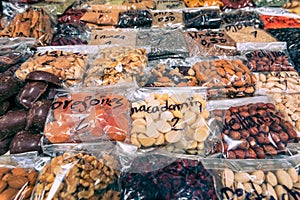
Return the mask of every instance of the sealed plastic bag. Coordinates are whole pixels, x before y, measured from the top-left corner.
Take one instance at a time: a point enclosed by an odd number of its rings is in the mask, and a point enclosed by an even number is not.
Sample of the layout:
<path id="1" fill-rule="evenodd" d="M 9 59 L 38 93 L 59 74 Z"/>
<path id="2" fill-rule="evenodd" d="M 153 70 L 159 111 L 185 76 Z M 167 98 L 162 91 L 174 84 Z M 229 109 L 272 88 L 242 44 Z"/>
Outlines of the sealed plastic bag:
<path id="1" fill-rule="evenodd" d="M 31 37 L 37 39 L 37 44 L 41 46 L 44 46 L 48 44 L 52 41 L 53 33 L 53 23 L 51 17 L 47 14 L 45 10 L 41 8 L 35 8 L 29 7 L 25 12 L 16 14 L 16 15 L 12 21 L 0 32 L 0 37 Z"/>
<path id="2" fill-rule="evenodd" d="M 31 198 L 34 200 L 51 199 L 91 199 L 100 200 L 112 199 L 116 200 L 120 199 L 119 193 L 118 182 L 120 171 L 131 164 L 127 162 L 123 163 L 121 149 L 109 143 L 100 143 L 92 145 L 83 145 L 79 147 L 76 144 L 73 149 L 70 145 L 54 145 L 47 147 L 47 151 L 52 151 L 54 156 L 44 167 L 41 171 L 38 177 L 38 181 L 35 187 Z M 129 156 L 124 159 L 129 159 Z"/>
<path id="3" fill-rule="evenodd" d="M 221 24 L 221 19 L 219 9 L 218 7 L 209 7 L 211 8 L 193 9 L 184 9 L 183 11 L 183 15 L 185 26 L 185 28 L 192 28 L 203 29 L 208 28 L 212 29 L 219 28 Z"/>
<path id="4" fill-rule="evenodd" d="M 267 94 L 274 98 L 276 109 L 283 113 L 287 120 L 294 126 L 296 131 L 297 131 L 298 138 L 300 138 L 300 107 L 299 109 L 300 101 L 300 94 L 298 93 L 290 93 L 292 94 L 286 93 L 271 93 Z"/>
<path id="5" fill-rule="evenodd" d="M 300 19 L 297 15 L 297 17 L 286 15 L 279 16 L 277 15 L 271 16 L 273 15 L 260 15 L 261 18 L 264 24 L 264 29 L 272 29 L 289 28 L 300 28 Z"/>
<path id="6" fill-rule="evenodd" d="M 119 15 L 119 19 L 117 25 L 117 27 L 122 28 L 147 28 L 151 27 L 153 17 L 150 12 L 151 11 L 145 10 L 128 10 L 130 11 L 121 12 Z"/>
<path id="7" fill-rule="evenodd" d="M 221 1 L 225 4 L 224 5 L 222 9 L 224 10 L 229 9 L 238 9 L 248 7 L 253 7 L 254 5 L 252 1 L 253 0 L 240 0 L 236 1 L 228 0 L 223 0 Z"/>
<path id="8" fill-rule="evenodd" d="M 235 55 L 236 51 L 236 45 L 235 41 L 230 38 L 223 30 L 213 29 L 215 30 L 205 29 L 207 30 L 195 31 L 185 31 L 184 33 L 184 37 L 189 49 L 190 56 L 204 56 L 202 57 L 211 56 L 223 56 L 228 55 L 230 56 Z"/>
<path id="9" fill-rule="evenodd" d="M 261 28 L 263 27 L 263 24 L 258 13 L 254 10 L 238 9 L 236 10 L 231 10 L 223 11 L 221 14 L 222 21 L 226 24 L 251 26 L 257 26 Z"/>
<path id="10" fill-rule="evenodd" d="M 137 46 L 150 46 L 151 50 L 148 55 L 149 59 L 150 60 L 163 58 L 174 57 L 187 57 L 189 53 L 189 51 L 186 43 L 183 36 L 182 31 L 178 30 L 152 29 L 145 29 L 143 30 L 139 30 L 137 34 Z"/>
<path id="11" fill-rule="evenodd" d="M 123 5 L 128 7 L 128 10 L 137 10 L 150 9 L 152 9 L 150 10 L 155 9 L 156 5 L 155 0 L 124 0 L 122 4 Z"/>
<path id="12" fill-rule="evenodd" d="M 139 84 L 143 85 L 144 78 L 147 59 L 146 52 L 145 48 L 118 46 L 113 46 L 109 47 L 105 47 L 99 50 L 97 57 L 93 61 L 89 69 L 85 74 L 84 85 L 87 86 L 94 86 L 109 85 L 126 82 L 135 82 Z"/>
<path id="13" fill-rule="evenodd" d="M 212 177 L 204 168 L 201 163 L 197 158 L 178 158 L 165 155 L 145 153 L 137 156 L 128 172 L 124 173 L 121 173 L 120 183 L 121 189 L 121 199 L 127 200 L 132 199 L 157 199 L 164 200 L 187 199 L 199 199 L 203 200 L 207 199 L 216 200 L 216 196 Z"/>
<path id="14" fill-rule="evenodd" d="M 207 169 L 214 178 L 216 192 L 219 199 L 227 200 L 238 199 L 264 199 L 268 200 L 277 199 L 279 200 L 284 199 L 291 199 L 295 200 L 300 198 L 299 185 L 300 182 L 299 177 L 299 165 L 300 159 L 299 155 L 295 155 L 295 156 L 279 159 L 252 161 L 254 160 L 231 160 L 209 159 L 203 159 L 203 166 Z"/>
<path id="15" fill-rule="evenodd" d="M 116 45 L 121 44 L 125 46 L 136 46 L 137 29 L 108 29 L 106 30 L 92 30 L 90 38 L 88 43 L 90 44 L 88 45 Z"/>
<path id="16" fill-rule="evenodd" d="M 183 2 L 179 0 L 156 0 L 156 9 L 159 10 L 177 9 L 181 9 L 186 7 L 185 6 L 184 2 Z"/>
<path id="17" fill-rule="evenodd" d="M 152 24 L 152 28 L 179 28 L 184 26 L 182 12 L 181 10 L 152 10 L 151 13 L 153 17 Z"/>
<path id="18" fill-rule="evenodd" d="M 220 0 L 184 0 L 184 4 L 185 3 L 187 7 L 192 8 L 200 7 L 215 6 L 223 7 L 224 5 L 222 1 Z"/>
<path id="19" fill-rule="evenodd" d="M 29 73 L 33 71 L 45 71 L 51 73 L 55 75 L 59 78 L 62 83 L 63 87 L 68 87 L 75 86 L 82 82 L 83 74 L 87 66 L 88 62 L 88 55 L 80 53 L 74 49 L 73 49 L 69 52 L 61 50 L 57 50 L 41 52 L 34 54 L 33 58 L 29 58 L 27 61 L 22 64 L 15 74 L 19 79 L 24 80 Z M 71 52 L 73 50 L 75 52 Z"/>
<path id="20" fill-rule="evenodd" d="M 141 88 L 135 93 L 131 108 L 132 127 L 130 139 L 131 143 L 141 148 L 144 148 L 156 146 L 168 146 L 167 151 L 182 152 L 186 152 L 194 154 L 199 153 L 205 148 L 205 142 L 208 138 L 210 134 L 210 130 L 207 124 L 208 116 L 209 112 L 206 108 L 206 92 L 204 88 L 198 87 L 189 88 L 185 87 L 175 88 Z"/>
<path id="21" fill-rule="evenodd" d="M 260 72 L 283 71 L 295 71 L 293 64 L 288 54 L 286 43 L 282 42 L 277 42 L 275 43 L 237 43 L 237 48 L 241 53 L 242 57 L 243 55 L 247 61 L 247 66 L 250 71 L 256 72 Z"/>
<path id="22" fill-rule="evenodd" d="M 253 0 L 253 4 L 254 2 L 255 6 L 260 7 L 281 7 L 285 4 L 288 3 L 288 0 Z"/>
<path id="23" fill-rule="evenodd" d="M 79 24 L 85 24 L 84 22 L 79 19 L 87 12 L 87 9 L 83 8 L 79 9 L 75 8 L 72 8 L 72 7 L 67 10 L 57 19 L 58 23 L 62 24 L 66 23 Z"/>
<path id="24" fill-rule="evenodd" d="M 127 98 L 136 88 L 135 84 L 124 84 L 122 85 L 109 86 L 98 88 L 91 88 L 62 91 L 58 93 L 49 112 L 43 133 L 48 140 L 52 143 L 68 143 L 75 142 L 79 143 L 84 142 L 89 142 L 103 140 L 114 140 L 123 141 L 129 138 L 130 124 L 129 107 L 129 103 Z"/>
<path id="25" fill-rule="evenodd" d="M 196 74 L 189 63 L 182 59 L 162 59 L 157 61 L 158 60 L 148 62 L 149 69 L 150 68 L 151 68 L 150 72 L 150 76 L 149 76 L 147 81 L 145 84 L 146 87 L 178 87 L 197 86 L 198 82 L 195 75 Z"/>
<path id="26" fill-rule="evenodd" d="M 249 69 L 245 66 L 241 60 L 237 59 L 230 60 L 226 59 L 218 59 L 214 60 L 210 60 L 198 61 L 193 65 L 193 69 L 196 73 L 196 77 L 198 81 L 200 86 L 208 87 L 209 98 L 217 98 L 228 97 L 232 98 L 248 96 L 252 96 L 255 91 L 255 81 L 254 76 L 250 73 Z"/>
<path id="27" fill-rule="evenodd" d="M 261 73 L 252 73 L 255 77 L 256 81 L 255 87 L 258 94 L 264 93 L 275 92 L 283 92 L 294 93 L 299 91 L 300 89 L 300 78 L 297 72 L 293 71 L 283 71 L 279 72 Z"/>
<path id="28" fill-rule="evenodd" d="M 285 119 L 284 114 L 276 109 L 274 105 L 269 98 L 262 96 L 261 97 L 245 98 L 236 102 L 222 101 L 215 101 L 212 107 L 216 107 L 213 112 L 219 121 L 218 123 L 220 128 L 221 134 L 215 144 L 213 150 L 216 153 L 222 153 L 223 157 L 231 159 L 263 159 L 267 157 L 273 157 L 279 155 L 289 154 L 287 147 L 287 143 L 298 143 L 299 139 L 293 125 Z M 217 107 L 222 107 L 226 109 L 218 109 Z"/>
<path id="29" fill-rule="evenodd" d="M 1 187 L 0 198 L 3 200 L 17 199 L 20 200 L 29 200 L 31 196 L 34 187 L 36 183 L 38 174 L 38 169 L 39 171 L 41 166 L 49 159 L 43 158 L 39 158 L 33 153 L 29 154 L 20 155 L 12 156 L 11 155 L 5 156 L 1 156 L 0 160 L 1 180 Z"/>

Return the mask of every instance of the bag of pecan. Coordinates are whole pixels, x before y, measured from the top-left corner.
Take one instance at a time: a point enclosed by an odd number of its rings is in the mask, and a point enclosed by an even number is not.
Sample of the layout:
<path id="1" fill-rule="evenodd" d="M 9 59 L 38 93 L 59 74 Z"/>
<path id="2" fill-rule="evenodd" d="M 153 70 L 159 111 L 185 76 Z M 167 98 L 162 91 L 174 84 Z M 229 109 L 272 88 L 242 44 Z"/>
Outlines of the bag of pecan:
<path id="1" fill-rule="evenodd" d="M 132 127 L 130 137 L 130 142 L 138 147 L 142 149 L 161 148 L 171 152 L 194 154 L 203 154 L 206 149 L 206 141 L 209 140 L 211 131 L 208 126 L 209 114 L 206 104 L 206 89 L 201 87 L 154 87 L 152 88 L 141 88 L 134 93 L 134 95 L 131 106 Z"/>
<path id="2" fill-rule="evenodd" d="M 216 120 L 214 124 L 219 127 L 219 135 L 215 142 L 212 149 L 212 154 L 221 153 L 221 157 L 232 159 L 254 159 L 275 158 L 281 155 L 290 155 L 291 153 L 287 146 L 290 143 L 299 143 L 299 138 L 292 124 L 285 118 L 284 114 L 276 109 L 274 102 L 269 96 L 260 96 L 258 97 L 245 98 L 229 101 L 227 100 L 211 101 L 209 105 L 211 108 Z"/>
<path id="3" fill-rule="evenodd" d="M 274 199 L 291 199 L 295 200 L 300 198 L 299 186 L 300 182 L 299 176 L 300 170 L 299 166 L 300 158 L 299 154 L 291 157 L 273 159 L 251 160 L 234 160 L 210 158 L 202 160 L 203 165 L 214 178 L 215 188 L 218 198 L 223 200 L 244 199 L 265 199 L 269 200 Z"/>
<path id="4" fill-rule="evenodd" d="M 0 185 L 0 199 L 7 200 L 11 199 L 28 200 L 30 199 L 33 189 L 37 179 L 38 173 L 40 169 L 50 158 L 44 157 L 38 157 L 36 153 L 32 152 L 32 153 L 21 154 L 15 155 L 5 155 L 0 157 L 0 172 L 1 176 Z"/>
<path id="5" fill-rule="evenodd" d="M 287 46 L 285 42 L 275 42 L 273 43 L 237 43 L 237 50 L 240 51 L 245 60 L 245 63 L 251 72 L 270 72 L 291 71 L 295 71 L 293 62 L 290 58 L 287 50 Z"/>
<path id="6" fill-rule="evenodd" d="M 163 153 L 161 152 L 155 151 L 153 152 L 147 152 L 137 155 L 128 171 L 121 173 L 120 183 L 121 191 L 121 198 L 125 200 L 134 199 L 209 199 L 216 200 L 217 198 L 214 189 L 213 177 L 206 171 L 197 157 L 193 156 L 182 156 L 176 157 L 173 155 Z"/>
<path id="7" fill-rule="evenodd" d="M 126 169 L 131 163 L 133 159 L 133 155 L 136 149 L 135 147 L 125 144 L 115 144 L 104 142 L 100 143 L 86 144 L 57 144 L 44 146 L 44 152 L 51 155 L 52 159 L 42 169 L 37 179 L 38 181 L 33 191 L 31 198 L 35 200 L 58 199 L 80 199 L 103 200 L 116 200 L 120 199 L 120 195 L 118 183 L 120 174 L 120 172 Z"/>
<path id="8" fill-rule="evenodd" d="M 126 83 L 112 86 L 108 86 L 97 88 L 81 88 L 57 91 L 58 92 L 53 102 L 47 118 L 43 133 L 45 137 L 43 143 L 77 143 L 94 142 L 103 140 L 122 141 L 129 141 L 130 125 L 130 115 L 129 98 L 136 88 L 135 84 Z"/>

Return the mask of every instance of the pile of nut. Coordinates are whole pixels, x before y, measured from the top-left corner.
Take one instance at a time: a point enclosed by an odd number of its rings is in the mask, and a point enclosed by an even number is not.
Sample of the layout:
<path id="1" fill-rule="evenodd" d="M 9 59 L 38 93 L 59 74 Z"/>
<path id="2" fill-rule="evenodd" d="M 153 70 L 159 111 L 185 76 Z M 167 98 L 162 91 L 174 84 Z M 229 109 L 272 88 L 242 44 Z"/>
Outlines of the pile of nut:
<path id="1" fill-rule="evenodd" d="M 255 86 L 255 79 L 253 75 L 251 75 L 249 69 L 243 64 L 241 60 L 213 60 L 211 61 L 202 61 L 194 63 L 193 69 L 196 73 L 196 77 L 202 87 L 203 86 L 208 87 L 209 95 L 212 98 L 221 96 L 219 89 L 223 90 L 226 96 L 231 98 L 249 96 L 253 95 L 255 91 L 254 84 Z"/>
<path id="2" fill-rule="evenodd" d="M 109 199 L 114 200 L 119 199 L 119 192 L 109 189 L 116 181 L 119 175 L 119 171 L 115 168 L 119 168 L 119 163 L 112 156 L 105 154 L 99 159 L 95 156 L 83 153 L 74 154 L 64 153 L 63 155 L 53 158 L 50 163 L 44 166 L 38 177 L 38 181 L 33 192 L 33 200 L 50 199 L 67 199 L 71 200 L 84 199 L 96 200 L 100 199 L 107 200 Z"/>
<path id="3" fill-rule="evenodd" d="M 204 148 L 204 143 L 209 135 L 209 129 L 207 123 L 209 113 L 206 109 L 206 102 L 200 94 L 192 94 L 189 96 L 184 94 L 152 93 L 143 100 L 137 101 L 132 103 L 132 110 L 131 115 L 133 122 L 132 121 L 131 138 L 130 137 L 131 143 L 139 147 L 149 147 L 169 144 L 168 150 L 173 151 L 189 151 L 195 154 L 194 150 L 200 150 Z"/>
<path id="4" fill-rule="evenodd" d="M 141 48 L 119 47 L 111 47 L 102 49 L 98 54 L 99 55 L 94 61 L 90 69 L 86 72 L 86 76 L 84 82 L 84 86 L 100 86 L 114 84 L 124 82 L 130 82 L 135 81 L 138 83 L 142 82 L 142 80 L 145 74 L 144 70 L 146 66 L 147 58 L 146 53 L 146 49 Z"/>
<path id="5" fill-rule="evenodd" d="M 280 72 L 271 72 L 266 74 L 262 73 L 253 73 L 257 80 L 255 86 L 256 90 L 264 92 L 289 92 L 293 93 L 298 92 L 300 91 L 300 78 L 297 72 L 287 72 L 284 71 Z"/>
<path id="6" fill-rule="evenodd" d="M 300 142 L 296 132 L 293 128 L 293 125 L 289 122 L 285 120 L 283 114 L 280 112 L 275 110 L 275 105 L 271 103 L 251 103 L 251 104 L 229 108 L 224 114 L 222 111 L 218 110 L 213 111 L 214 115 L 219 117 L 220 120 L 224 116 L 224 123 L 220 122 L 222 130 L 220 141 L 217 142 L 215 146 L 215 150 L 223 154 L 226 158 L 235 159 L 243 159 L 248 158 L 255 159 L 257 158 L 262 159 L 266 157 L 266 155 L 271 156 L 275 156 L 286 152 L 287 143 L 295 143 Z"/>
<path id="7" fill-rule="evenodd" d="M 31 194 L 33 190 L 35 183 L 36 183 L 37 173 L 36 171 L 32 169 L 28 169 L 17 167 L 13 168 L 9 167 L 1 167 L 0 170 L 0 178 L 1 176 L 0 185 L 0 198 L 1 200 L 22 199 L 26 200 L 30 199 Z"/>
<path id="8" fill-rule="evenodd" d="M 300 180 L 299 171 L 292 167 L 287 169 L 279 169 L 275 171 L 267 170 L 259 170 L 246 172 L 246 171 L 239 172 L 233 171 L 229 168 L 225 168 L 220 175 L 222 185 L 219 191 L 221 195 L 224 200 L 235 199 L 268 199 L 266 200 L 277 199 L 279 200 L 284 199 L 300 199 Z"/>
<path id="9" fill-rule="evenodd" d="M 14 73 L 20 80 L 25 80 L 26 75 L 33 71 L 45 71 L 55 75 L 60 79 L 62 83 L 65 87 L 74 86 L 82 82 L 83 75 L 85 70 L 86 70 L 88 58 L 86 55 L 79 53 L 67 52 L 59 50 L 53 51 L 48 51 L 35 54 L 33 58 L 31 58 L 22 64 L 19 69 Z"/>
<path id="10" fill-rule="evenodd" d="M 8 24 L 0 33 L 0 37 L 32 37 L 37 39 L 37 41 L 38 45 L 42 45 L 43 46 L 51 43 L 53 36 L 54 31 L 53 31 L 50 18 L 44 10 L 40 8 L 40 9 L 30 7 L 26 12 L 17 14 L 16 15 L 13 21 Z"/>

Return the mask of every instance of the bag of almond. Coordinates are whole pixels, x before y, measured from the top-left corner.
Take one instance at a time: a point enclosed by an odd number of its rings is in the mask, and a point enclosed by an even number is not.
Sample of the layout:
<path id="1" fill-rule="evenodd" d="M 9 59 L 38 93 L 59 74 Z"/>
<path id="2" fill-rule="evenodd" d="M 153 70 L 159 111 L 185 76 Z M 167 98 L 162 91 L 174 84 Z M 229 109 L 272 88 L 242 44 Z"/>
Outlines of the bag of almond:
<path id="1" fill-rule="evenodd" d="M 5 155 L 0 157 L 0 174 L 1 178 L 0 183 L 0 200 L 9 200 L 13 199 L 24 200 L 29 200 L 31 196 L 32 192 L 38 176 L 38 172 L 43 165 L 50 158 L 44 157 L 38 157 L 36 152 L 32 152 L 30 153 L 10 155 Z"/>
<path id="2" fill-rule="evenodd" d="M 216 133 L 217 137 L 212 148 L 211 154 L 221 153 L 221 157 L 232 159 L 263 159 L 268 157 L 275 158 L 281 155 L 290 155 L 291 153 L 286 144 L 299 142 L 299 138 L 292 124 L 285 118 L 284 114 L 276 109 L 274 102 L 269 96 L 257 96 L 259 97 L 244 98 L 232 100 L 222 100 L 210 101 L 210 105 L 215 121 L 210 124 L 214 127 L 217 126 L 219 133 Z"/>
<path id="3" fill-rule="evenodd" d="M 279 199 L 277 200 L 288 199 L 296 200 L 300 198 L 300 167 L 299 169 L 300 158 L 299 154 L 291 157 L 274 159 L 254 160 L 231 160 L 211 158 L 203 159 L 202 161 L 204 168 L 208 170 L 214 179 L 217 196 L 222 200 L 247 199 L 263 199 L 270 200 Z"/>
<path id="4" fill-rule="evenodd" d="M 134 94 L 131 106 L 132 129 L 130 135 L 130 142 L 140 148 L 163 147 L 169 151 L 178 153 L 201 154 L 205 151 L 206 142 L 209 138 L 211 131 L 208 126 L 209 115 L 209 111 L 207 110 L 206 89 L 201 87 L 166 87 L 160 88 L 139 88 Z"/>
<path id="5" fill-rule="evenodd" d="M 51 161 L 47 163 L 41 171 L 38 177 L 38 181 L 34 189 L 31 199 L 35 200 L 58 199 L 71 199 L 112 200 L 116 200 L 120 199 L 120 195 L 118 183 L 120 172 L 130 166 L 133 159 L 136 147 L 127 144 L 121 143 L 114 144 L 105 142 L 100 143 L 86 144 L 57 144 L 44 146 L 44 152 L 52 156 Z"/>

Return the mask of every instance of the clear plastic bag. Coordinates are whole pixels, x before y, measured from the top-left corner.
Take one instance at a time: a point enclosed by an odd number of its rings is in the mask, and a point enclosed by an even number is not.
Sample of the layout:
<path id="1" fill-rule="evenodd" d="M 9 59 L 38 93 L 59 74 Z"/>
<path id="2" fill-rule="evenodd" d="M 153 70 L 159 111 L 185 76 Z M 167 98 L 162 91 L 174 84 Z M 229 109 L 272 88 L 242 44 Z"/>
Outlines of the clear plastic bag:
<path id="1" fill-rule="evenodd" d="M 200 56 L 204 57 L 209 56 L 223 56 L 227 55 L 230 56 L 235 55 L 236 51 L 236 45 L 235 41 L 228 36 L 223 30 L 214 29 L 212 30 L 208 29 L 206 30 L 202 30 L 198 31 L 190 30 L 184 32 L 184 37 L 186 42 L 189 49 L 190 56 Z"/>
<path id="2" fill-rule="evenodd" d="M 45 71 L 55 75 L 59 78 L 61 82 L 64 87 L 70 87 L 77 86 L 82 83 L 83 75 L 87 67 L 88 63 L 88 55 L 80 53 L 80 46 L 76 46 L 75 48 L 63 47 L 65 50 L 56 50 L 40 52 L 36 53 L 32 58 L 30 58 L 20 66 L 20 67 L 15 73 L 16 77 L 24 81 L 28 73 L 34 71 Z M 65 51 L 67 49 L 72 51 Z"/>
<path id="3" fill-rule="evenodd" d="M 253 4 L 254 2 L 255 6 L 260 7 L 281 7 L 285 4 L 288 3 L 288 0 L 253 0 Z"/>
<path id="4" fill-rule="evenodd" d="M 213 113 L 217 120 L 215 124 L 218 124 L 220 135 L 212 150 L 213 153 L 222 153 L 223 157 L 231 159 L 263 159 L 267 157 L 274 157 L 280 155 L 289 155 L 290 153 L 287 147 L 287 143 L 298 143 L 299 138 L 297 137 L 297 133 L 291 123 L 285 119 L 284 114 L 276 109 L 274 104 L 271 99 L 265 96 L 259 96 L 261 97 L 246 98 L 240 99 L 235 102 L 229 101 L 216 101 L 211 106 Z M 218 104 L 221 107 L 226 109 L 218 109 Z"/>
<path id="5" fill-rule="evenodd" d="M 216 192 L 219 199 L 229 200 L 232 199 L 261 199 L 263 198 L 267 200 L 276 199 L 300 199 L 300 193 L 298 189 L 299 181 L 298 175 L 299 173 L 299 165 L 300 159 L 299 155 L 294 155 L 296 156 L 279 159 L 271 159 L 253 161 L 255 160 L 231 160 L 209 159 L 204 159 L 203 164 L 204 166 L 214 178 Z"/>
<path id="6" fill-rule="evenodd" d="M 128 172 L 124 173 L 121 173 L 120 183 L 121 189 L 121 198 L 125 200 L 130 199 L 162 199 L 166 200 L 173 199 L 207 199 L 216 200 L 217 198 L 214 189 L 214 185 L 212 177 L 204 168 L 199 160 L 195 157 L 189 158 L 177 158 L 173 156 L 147 153 L 137 156 Z"/>
<path id="7" fill-rule="evenodd" d="M 156 0 L 156 9 L 159 10 L 177 9 L 181 9 L 186 7 L 184 3 L 185 2 L 183 2 L 179 0 Z"/>
<path id="8" fill-rule="evenodd" d="M 130 82 L 135 82 L 139 84 L 143 85 L 146 65 L 147 63 L 147 58 L 146 53 L 148 49 L 144 48 L 113 45 L 101 48 L 98 53 L 96 58 L 92 61 L 91 65 L 85 75 L 84 81 L 84 85 L 89 87 L 93 86 L 110 85 L 119 83 Z"/>
<path id="9" fill-rule="evenodd" d="M 255 81 L 254 76 L 250 73 L 249 69 L 245 66 L 241 60 L 235 58 L 231 60 L 227 59 L 204 60 L 202 61 L 196 61 L 193 66 L 193 70 L 195 71 L 197 80 L 198 80 L 200 86 L 208 87 L 209 98 L 221 98 L 228 97 L 232 98 L 250 96 L 254 95 L 255 89 Z"/>
<path id="10" fill-rule="evenodd" d="M 36 182 L 37 181 L 38 171 L 40 167 L 39 165 L 42 165 L 49 159 L 45 158 L 38 158 L 34 152 L 30 154 L 17 155 L 13 156 L 9 155 L 5 156 L 1 156 L 0 161 L 0 167 L 2 179 L 1 180 L 1 187 L 0 198 L 4 200 L 12 199 L 25 200 L 29 200 Z"/>
<path id="11" fill-rule="evenodd" d="M 219 7 L 208 7 L 210 8 L 192 9 L 184 9 L 183 11 L 183 15 L 185 26 L 185 28 L 189 28 L 206 29 L 215 29 L 220 27 L 221 23 L 221 19 L 220 14 Z"/>
<path id="12" fill-rule="evenodd" d="M 220 0 L 184 0 L 184 4 L 185 3 L 187 7 L 192 8 L 201 7 L 216 6 L 223 7 L 224 5 L 222 1 Z"/>
<path id="13" fill-rule="evenodd" d="M 300 89 L 300 78 L 297 72 L 293 71 L 287 72 L 289 71 L 282 71 L 280 72 L 260 73 L 253 73 L 254 77 L 255 75 L 256 82 L 255 86 L 257 95 L 258 94 L 263 94 L 271 92 L 283 92 L 294 93 L 299 91 Z"/>
<path id="14" fill-rule="evenodd" d="M 254 7 L 254 5 L 252 1 L 253 0 L 241 0 L 235 1 L 227 0 L 223 0 L 221 1 L 225 4 L 224 5 L 222 9 L 224 10 L 229 9 L 239 9 L 247 7 L 247 8 L 250 7 Z"/>
<path id="15" fill-rule="evenodd" d="M 53 36 L 54 31 L 53 30 L 53 21 L 50 16 L 46 12 L 43 8 L 36 8 L 30 7 L 22 13 L 17 13 L 12 21 L 10 21 L 0 33 L 0 37 L 31 37 L 36 39 L 37 40 L 37 44 L 41 46 L 44 46 L 51 43 Z"/>
<path id="16" fill-rule="evenodd" d="M 151 27 L 152 22 L 153 18 L 149 10 L 128 10 L 130 11 L 121 12 L 119 15 L 119 19 L 117 25 L 118 28 L 147 28 Z"/>
<path id="17" fill-rule="evenodd" d="M 129 149 L 123 149 L 109 143 L 97 143 L 99 144 L 83 145 L 80 146 L 76 145 L 51 145 L 47 147 L 47 151 L 52 151 L 53 158 L 44 167 L 41 171 L 38 177 L 38 181 L 33 191 L 31 199 L 37 200 L 48 199 L 104 199 L 120 199 L 119 193 L 118 182 L 121 170 L 131 165 L 130 164 L 129 153 L 125 154 L 122 152 Z M 123 162 L 126 160 L 129 162 Z"/>
<path id="18" fill-rule="evenodd" d="M 290 28 L 300 28 L 300 18 L 299 16 L 295 16 L 286 14 L 284 15 L 260 15 L 260 17 L 262 20 L 264 24 L 264 29 L 271 29 Z"/>
<path id="19" fill-rule="evenodd" d="M 123 5 L 128 7 L 128 10 L 139 10 L 150 9 L 152 10 L 156 8 L 156 4 L 155 0 L 124 0 L 122 4 Z"/>
<path id="20" fill-rule="evenodd" d="M 176 30 L 154 29 L 145 29 L 143 30 L 139 30 L 137 36 L 137 46 L 148 46 L 152 49 L 151 50 L 148 55 L 149 60 L 164 58 L 173 57 L 187 57 L 189 53 L 189 51 L 186 43 L 183 36 L 182 32 L 180 30 Z"/>
<path id="21" fill-rule="evenodd" d="M 111 140 L 124 141 L 129 139 L 130 126 L 129 103 L 128 98 L 132 92 L 136 89 L 136 84 L 126 84 L 97 88 L 75 89 L 66 91 L 62 91 L 57 94 L 48 115 L 43 134 L 45 135 L 46 139 L 44 143 L 48 141 L 52 143 L 73 143 L 92 142 L 104 140 Z"/>
<path id="22" fill-rule="evenodd" d="M 150 71 L 150 75 L 148 78 L 147 82 L 145 83 L 145 87 L 178 87 L 197 86 L 198 82 L 195 76 L 195 72 L 192 68 L 190 64 L 190 63 L 183 59 L 173 59 L 169 58 L 171 59 L 166 59 L 156 60 L 148 62 L 148 67 L 152 69 Z"/>
<path id="23" fill-rule="evenodd" d="M 132 46 L 132 47 L 136 46 L 137 29 L 108 29 L 106 30 L 92 30 L 91 35 L 89 41 L 89 45 L 116 45 L 121 44 L 125 46 Z"/>
<path id="24" fill-rule="evenodd" d="M 181 28 L 184 26 L 182 12 L 181 10 L 152 10 L 151 13 L 153 17 L 152 24 L 151 28 Z"/>
<path id="25" fill-rule="evenodd" d="M 225 24 L 234 25 L 257 26 L 261 28 L 263 27 L 263 24 L 257 11 L 253 10 L 245 9 L 238 9 L 236 10 L 229 10 L 221 12 L 221 16 L 222 20 Z M 225 29 L 227 29 L 226 26 Z"/>
<path id="26" fill-rule="evenodd" d="M 294 66 L 288 54 L 286 43 L 282 42 L 277 42 L 275 43 L 237 43 L 237 47 L 238 51 L 240 51 L 242 56 L 247 60 L 247 66 L 250 71 L 256 72 L 260 72 L 283 71 L 295 71 Z"/>
<path id="27" fill-rule="evenodd" d="M 205 88 L 197 87 L 189 88 L 185 87 L 175 88 L 166 88 L 141 88 L 135 93 L 131 108 L 132 127 L 131 132 L 130 142 L 140 148 L 145 148 L 161 146 L 165 146 L 168 151 L 183 153 L 200 154 L 205 153 L 205 143 L 208 139 L 211 131 L 208 127 L 207 123 L 209 113 L 206 107 L 206 93 Z"/>

